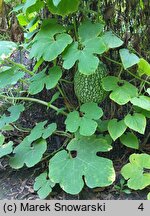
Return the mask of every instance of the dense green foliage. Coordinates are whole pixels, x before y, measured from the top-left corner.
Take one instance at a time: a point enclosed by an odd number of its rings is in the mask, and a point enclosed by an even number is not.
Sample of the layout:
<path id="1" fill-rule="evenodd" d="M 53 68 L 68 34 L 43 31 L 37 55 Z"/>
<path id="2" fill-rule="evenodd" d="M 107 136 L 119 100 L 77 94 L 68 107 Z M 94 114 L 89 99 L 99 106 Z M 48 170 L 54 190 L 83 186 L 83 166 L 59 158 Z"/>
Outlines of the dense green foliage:
<path id="1" fill-rule="evenodd" d="M 127 181 L 127 187 L 136 190 L 140 190 L 150 185 L 150 174 L 143 169 L 150 169 L 150 156 L 148 151 L 144 149 L 142 145 L 147 144 L 150 136 L 149 129 L 150 107 L 150 65 L 146 56 L 134 50 L 134 46 L 123 41 L 124 35 L 112 27 L 120 20 L 113 19 L 113 26 L 109 16 L 102 9 L 102 1 L 94 1 L 48 0 L 44 1 L 36 0 L 25 0 L 20 4 L 13 8 L 13 12 L 17 18 L 21 29 L 24 33 L 24 41 L 19 40 L 23 37 L 18 35 L 18 40 L 12 41 L 0 40 L 0 95 L 2 106 L 0 118 L 0 157 L 8 156 L 10 166 L 15 169 L 19 169 L 25 166 L 32 167 L 39 163 L 46 162 L 45 170 L 35 179 L 34 190 L 38 192 L 41 199 L 45 199 L 57 183 L 66 192 L 72 194 L 78 194 L 86 184 L 90 188 L 109 186 L 114 183 L 116 175 L 115 168 L 112 159 L 100 155 L 113 149 L 115 145 L 122 145 L 126 148 L 130 148 L 129 161 L 126 165 L 122 164 L 120 172 Z M 27 110 L 27 102 L 40 104 L 52 111 L 54 118 L 37 122 L 32 128 L 22 128 L 20 118 Z M 34 65 L 30 68 L 21 63 L 16 62 L 13 58 L 14 53 L 25 49 Z M 49 140 L 53 135 L 65 138 L 58 149 L 50 153 L 48 149 L 51 144 Z M 7 138 L 7 131 L 22 131 L 22 140 L 15 144 L 13 139 Z M 72 89 L 75 89 L 75 93 L 81 104 L 71 103 L 67 96 L 73 83 Z M 110 5 L 118 10 L 126 12 L 127 6 L 118 3 Z M 51 98 L 41 99 L 39 93 L 51 92 Z M 145 7 L 141 0 L 137 7 L 142 11 Z M 59 124 L 53 121 L 58 118 L 58 114 L 63 116 Z M 125 27 L 125 19 L 119 26 L 122 31 Z M 65 92 L 64 83 L 68 86 Z M 64 103 L 59 103 L 63 99 Z"/>

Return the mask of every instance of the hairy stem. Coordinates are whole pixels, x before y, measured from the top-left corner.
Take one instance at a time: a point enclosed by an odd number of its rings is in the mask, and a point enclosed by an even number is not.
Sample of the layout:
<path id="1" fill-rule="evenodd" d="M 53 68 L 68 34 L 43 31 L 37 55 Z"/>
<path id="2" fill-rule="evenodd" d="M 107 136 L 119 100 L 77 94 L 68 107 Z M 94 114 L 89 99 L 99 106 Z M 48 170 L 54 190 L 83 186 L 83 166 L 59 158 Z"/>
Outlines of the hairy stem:
<path id="1" fill-rule="evenodd" d="M 0 95 L 1 99 L 2 98 L 13 100 L 20 100 L 29 101 L 33 102 L 38 103 L 51 108 L 56 111 L 58 111 L 62 114 L 66 116 L 67 116 L 67 113 L 61 110 L 58 109 L 60 108 L 55 107 L 57 106 L 52 105 L 47 102 L 34 98 L 24 97 L 11 97 L 3 95 Z"/>

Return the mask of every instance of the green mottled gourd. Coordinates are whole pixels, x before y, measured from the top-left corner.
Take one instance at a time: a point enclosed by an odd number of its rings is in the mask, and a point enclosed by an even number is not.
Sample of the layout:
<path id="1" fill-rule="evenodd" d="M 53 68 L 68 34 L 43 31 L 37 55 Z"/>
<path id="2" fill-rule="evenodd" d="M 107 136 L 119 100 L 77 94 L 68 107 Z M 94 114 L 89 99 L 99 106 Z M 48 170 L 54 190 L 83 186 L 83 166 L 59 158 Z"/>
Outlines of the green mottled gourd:
<path id="1" fill-rule="evenodd" d="M 99 103 L 103 101 L 107 95 L 107 93 L 102 87 L 102 78 L 106 76 L 107 76 L 107 69 L 104 63 L 100 62 L 98 67 L 94 74 L 89 75 L 85 75 L 81 73 L 78 70 L 75 74 L 74 81 L 74 87 L 75 93 L 79 101 L 83 103 L 90 102 L 92 102 Z"/>

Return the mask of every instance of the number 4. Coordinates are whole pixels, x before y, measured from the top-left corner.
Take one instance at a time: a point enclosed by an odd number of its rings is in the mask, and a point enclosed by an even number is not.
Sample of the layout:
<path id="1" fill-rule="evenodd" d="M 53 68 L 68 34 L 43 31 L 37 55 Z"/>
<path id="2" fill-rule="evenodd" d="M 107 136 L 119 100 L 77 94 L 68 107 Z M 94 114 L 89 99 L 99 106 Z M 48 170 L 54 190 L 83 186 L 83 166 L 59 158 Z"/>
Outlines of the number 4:
<path id="1" fill-rule="evenodd" d="M 138 208 L 139 210 L 143 211 L 144 209 L 143 203 L 141 203 Z"/>

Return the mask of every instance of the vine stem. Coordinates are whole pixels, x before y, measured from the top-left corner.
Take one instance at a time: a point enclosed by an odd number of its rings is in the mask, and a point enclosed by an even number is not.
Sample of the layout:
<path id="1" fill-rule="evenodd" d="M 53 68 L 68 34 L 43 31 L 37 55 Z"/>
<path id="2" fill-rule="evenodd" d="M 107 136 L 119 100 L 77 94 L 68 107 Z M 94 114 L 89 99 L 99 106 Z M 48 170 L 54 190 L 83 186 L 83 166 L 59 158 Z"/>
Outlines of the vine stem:
<path id="1" fill-rule="evenodd" d="M 1 99 L 2 98 L 13 100 L 20 100 L 29 101 L 33 102 L 38 103 L 51 108 L 56 111 L 58 111 L 62 114 L 66 116 L 69 115 L 67 113 L 61 110 L 58 109 L 60 108 L 55 107 L 57 106 L 52 105 L 47 102 L 34 98 L 24 97 L 11 97 L 3 95 L 0 95 Z"/>
<path id="2" fill-rule="evenodd" d="M 78 35 L 77 30 L 76 17 L 74 17 L 73 20 L 74 29 L 75 33 L 75 38 L 78 42 Z"/>
<path id="3" fill-rule="evenodd" d="M 136 75 L 132 73 L 132 72 L 127 69 L 125 70 L 131 75 L 137 79 L 150 85 L 150 82 L 146 80 L 144 80 Z M 105 56 L 103 57 L 110 61 L 121 66 L 122 66 L 122 63 L 116 61 L 109 58 L 110 57 Z"/>
<path id="4" fill-rule="evenodd" d="M 34 75 L 34 72 L 33 72 L 29 70 L 23 65 L 15 62 L 9 59 L 4 60 L 5 63 L 9 63 L 20 68 L 22 70 L 32 76 Z"/>

